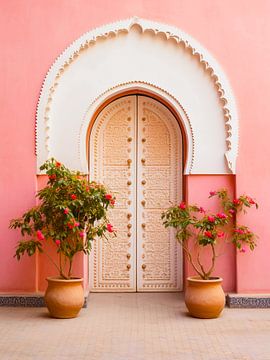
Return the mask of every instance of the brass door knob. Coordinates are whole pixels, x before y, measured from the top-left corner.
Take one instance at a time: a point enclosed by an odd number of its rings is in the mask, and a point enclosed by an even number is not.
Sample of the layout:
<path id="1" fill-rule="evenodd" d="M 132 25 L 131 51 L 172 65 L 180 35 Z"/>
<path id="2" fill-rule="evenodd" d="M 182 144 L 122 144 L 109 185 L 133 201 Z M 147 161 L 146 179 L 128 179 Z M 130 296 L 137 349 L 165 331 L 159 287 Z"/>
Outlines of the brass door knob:
<path id="1" fill-rule="evenodd" d="M 141 160 L 142 164 L 145 164 L 146 161 L 143 157 Z"/>
<path id="2" fill-rule="evenodd" d="M 147 224 L 143 223 L 141 224 L 142 228 L 145 228 L 147 226 L 145 225 Z"/>
<path id="3" fill-rule="evenodd" d="M 146 202 L 147 201 L 143 200 L 141 202 L 142 206 L 145 206 Z"/>
<path id="4" fill-rule="evenodd" d="M 127 253 L 129 254 L 126 255 L 128 260 L 129 259 L 131 258 L 131 254 Z"/>
<path id="5" fill-rule="evenodd" d="M 131 180 L 127 181 L 127 185 L 129 186 L 133 183 L 130 181 Z"/>
<path id="6" fill-rule="evenodd" d="M 146 142 L 146 138 L 142 138 L 142 141 L 143 143 Z"/>
<path id="7" fill-rule="evenodd" d="M 132 216 L 132 214 L 130 213 L 129 214 L 128 212 L 127 217 L 129 220 Z"/>
<path id="8" fill-rule="evenodd" d="M 132 141 L 132 138 L 130 137 L 128 137 L 127 141 L 130 142 Z"/>
<path id="9" fill-rule="evenodd" d="M 142 180 L 141 183 L 143 185 L 147 184 L 146 183 L 146 180 Z"/>
<path id="10" fill-rule="evenodd" d="M 127 264 L 127 269 L 130 270 L 131 266 L 130 264 Z"/>
<path id="11" fill-rule="evenodd" d="M 142 269 L 145 270 L 146 268 L 146 264 L 142 264 Z"/>
<path id="12" fill-rule="evenodd" d="M 127 234 L 128 237 L 131 237 L 132 235 L 129 231 Z"/>
<path id="13" fill-rule="evenodd" d="M 128 159 L 127 162 L 128 166 L 129 165 L 132 163 L 132 159 Z"/>
<path id="14" fill-rule="evenodd" d="M 128 228 L 130 229 L 132 226 L 132 224 L 128 224 L 127 227 Z"/>

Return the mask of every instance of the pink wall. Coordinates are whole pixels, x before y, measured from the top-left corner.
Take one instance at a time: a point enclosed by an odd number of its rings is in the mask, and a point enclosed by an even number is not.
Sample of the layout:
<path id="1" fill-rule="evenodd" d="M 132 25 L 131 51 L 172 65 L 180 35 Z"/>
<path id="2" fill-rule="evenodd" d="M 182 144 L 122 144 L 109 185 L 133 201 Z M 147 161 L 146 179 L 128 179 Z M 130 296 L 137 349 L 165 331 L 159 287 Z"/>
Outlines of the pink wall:
<path id="1" fill-rule="evenodd" d="M 0 3 L 0 36 L 2 52 L 0 64 L 0 86 L 1 139 L 0 143 L 1 195 L 0 221 L 1 249 L 0 272 L 7 275 L 0 278 L 0 290 L 5 291 L 25 290 L 31 291 L 36 289 L 36 278 L 34 259 L 25 259 L 19 264 L 12 258 L 15 244 L 19 237 L 16 233 L 7 229 L 10 218 L 18 216 L 22 211 L 35 203 L 34 194 L 36 187 L 34 145 L 34 116 L 39 93 L 45 74 L 54 60 L 69 44 L 83 33 L 97 26 L 135 15 L 177 26 L 195 38 L 212 53 L 222 66 L 228 77 L 234 90 L 239 111 L 240 127 L 240 148 L 236 184 L 237 194 L 246 192 L 256 197 L 260 205 L 260 210 L 251 214 L 248 218 L 249 223 L 260 236 L 259 246 L 253 254 L 237 255 L 237 291 L 270 292 L 269 262 L 270 244 L 270 226 L 267 218 L 270 208 L 270 191 L 268 185 L 270 181 L 270 172 L 267 167 L 270 154 L 268 135 L 270 108 L 269 98 L 270 64 L 270 25 L 269 20 L 270 4 L 268 0 L 255 1 L 251 0 L 229 0 L 225 2 L 209 0 L 169 0 L 165 1 L 149 0 L 91 0 L 78 0 L 74 1 L 58 0 L 28 0 L 23 2 L 19 0 L 2 1 Z M 234 286 L 234 280 L 230 277 L 228 288 Z M 196 179 L 190 182 L 191 188 L 196 187 Z M 204 188 L 210 188 L 211 184 L 206 183 Z M 226 266 L 220 271 L 226 272 Z"/>

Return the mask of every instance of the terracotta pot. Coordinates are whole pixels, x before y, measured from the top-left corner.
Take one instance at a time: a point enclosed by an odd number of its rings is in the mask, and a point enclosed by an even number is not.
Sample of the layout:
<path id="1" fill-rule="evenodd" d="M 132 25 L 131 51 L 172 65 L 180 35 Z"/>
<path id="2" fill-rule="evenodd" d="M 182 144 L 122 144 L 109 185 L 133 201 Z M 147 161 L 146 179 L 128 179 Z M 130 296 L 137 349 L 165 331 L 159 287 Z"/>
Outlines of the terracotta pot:
<path id="1" fill-rule="evenodd" d="M 48 286 L 45 295 L 45 302 L 49 311 L 51 316 L 57 318 L 73 318 L 77 316 L 82 307 L 84 303 L 84 295 L 83 288 L 82 284 L 83 280 L 82 278 L 74 278 L 67 280 L 57 277 L 49 277 L 46 279 L 48 282 Z"/>
<path id="2" fill-rule="evenodd" d="M 204 280 L 197 276 L 187 278 L 187 288 L 185 294 L 185 302 L 190 314 L 194 317 L 201 318 L 217 318 L 222 311 L 225 305 L 225 295 L 221 286 L 222 278 L 214 277 L 208 280 Z"/>

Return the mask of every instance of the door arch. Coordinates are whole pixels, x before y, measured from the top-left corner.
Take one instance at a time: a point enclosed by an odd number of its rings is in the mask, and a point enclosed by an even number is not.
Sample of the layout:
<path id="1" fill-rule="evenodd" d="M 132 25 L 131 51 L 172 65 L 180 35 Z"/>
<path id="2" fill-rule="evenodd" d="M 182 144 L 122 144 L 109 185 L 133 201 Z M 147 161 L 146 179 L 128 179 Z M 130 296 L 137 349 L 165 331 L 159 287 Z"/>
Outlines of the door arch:
<path id="1" fill-rule="evenodd" d="M 91 291 L 182 291 L 182 255 L 174 237 L 174 232 L 170 229 L 163 229 L 161 218 L 161 212 L 169 206 L 182 199 L 183 147 L 183 139 L 178 121 L 167 107 L 151 97 L 140 95 L 125 95 L 111 102 L 99 113 L 92 128 L 90 136 L 90 145 L 89 164 L 91 180 L 99 181 L 106 184 L 112 192 L 116 193 L 117 201 L 116 207 L 110 212 L 110 220 L 117 229 L 117 238 L 112 238 L 107 242 L 103 240 L 96 240 L 93 245 L 93 249 L 90 259 L 90 287 Z"/>

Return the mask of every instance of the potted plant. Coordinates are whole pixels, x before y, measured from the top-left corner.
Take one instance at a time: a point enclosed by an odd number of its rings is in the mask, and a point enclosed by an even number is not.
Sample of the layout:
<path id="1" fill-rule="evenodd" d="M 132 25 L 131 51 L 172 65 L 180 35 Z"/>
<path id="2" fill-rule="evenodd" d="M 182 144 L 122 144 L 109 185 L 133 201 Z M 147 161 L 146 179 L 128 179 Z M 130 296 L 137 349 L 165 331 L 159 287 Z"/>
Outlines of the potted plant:
<path id="1" fill-rule="evenodd" d="M 249 208 L 254 206 L 258 209 L 258 204 L 250 197 L 246 195 L 242 195 L 236 199 L 230 199 L 227 189 L 222 189 L 218 191 L 211 191 L 209 197 L 218 197 L 221 207 L 221 211 L 214 214 L 209 212 L 207 213 L 203 208 L 196 205 L 188 205 L 183 202 L 176 206 L 171 207 L 162 214 L 163 223 L 166 228 L 171 227 L 176 229 L 176 239 L 181 245 L 193 269 L 197 275 L 187 279 L 187 286 L 185 294 L 185 301 L 190 314 L 195 317 L 204 318 L 213 318 L 218 317 L 225 305 L 225 296 L 221 285 L 222 279 L 218 277 L 212 276 L 215 268 L 216 260 L 219 255 L 217 249 L 222 241 L 224 245 L 229 242 L 235 245 L 240 252 L 245 252 L 249 246 L 250 250 L 255 249 L 257 236 L 246 226 L 237 224 L 235 220 L 236 214 L 242 211 L 245 212 Z"/>
<path id="2" fill-rule="evenodd" d="M 115 200 L 113 196 L 109 194 L 104 186 L 93 182 L 89 183 L 81 173 L 72 171 L 54 159 L 50 159 L 39 168 L 47 173 L 48 179 L 47 185 L 36 194 L 40 203 L 23 214 L 21 218 L 13 219 L 10 223 L 10 228 L 20 229 L 23 239 L 17 244 L 15 256 L 19 261 L 24 254 L 31 256 L 37 252 L 45 253 L 58 271 L 59 277 L 47 278 L 48 286 L 45 295 L 45 301 L 51 315 L 58 318 L 69 318 L 77 316 L 84 302 L 84 297 L 82 283 L 83 279 L 75 277 L 73 273 L 73 263 L 75 255 L 79 253 L 89 254 L 91 250 L 91 243 L 97 237 L 106 237 L 106 232 L 115 235 L 113 227 L 109 222 L 106 215 L 108 208 L 113 207 Z M 46 243 L 50 243 L 56 253 L 57 261 L 46 250 Z"/>

